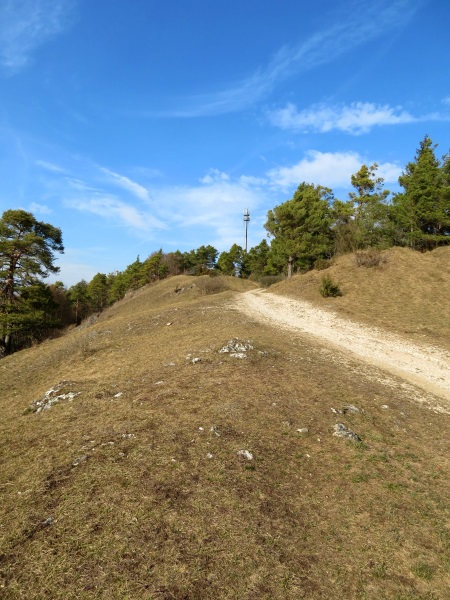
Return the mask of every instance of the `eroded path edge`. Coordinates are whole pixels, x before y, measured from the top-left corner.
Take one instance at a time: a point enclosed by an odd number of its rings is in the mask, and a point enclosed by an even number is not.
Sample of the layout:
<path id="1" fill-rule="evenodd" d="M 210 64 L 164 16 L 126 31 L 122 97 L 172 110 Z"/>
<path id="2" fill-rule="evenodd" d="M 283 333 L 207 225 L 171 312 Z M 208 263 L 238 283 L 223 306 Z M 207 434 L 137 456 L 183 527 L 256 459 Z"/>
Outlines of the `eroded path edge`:
<path id="1" fill-rule="evenodd" d="M 320 309 L 305 301 L 296 300 L 270 293 L 264 290 L 252 290 L 236 297 L 234 303 L 235 308 L 256 320 L 265 324 L 282 328 L 292 333 L 303 334 L 314 337 L 315 341 L 351 354 L 358 359 L 397 376 L 444 400 L 442 407 L 446 413 L 450 408 L 450 354 L 444 349 L 432 346 L 414 344 L 397 335 L 341 318 L 331 312 Z"/>

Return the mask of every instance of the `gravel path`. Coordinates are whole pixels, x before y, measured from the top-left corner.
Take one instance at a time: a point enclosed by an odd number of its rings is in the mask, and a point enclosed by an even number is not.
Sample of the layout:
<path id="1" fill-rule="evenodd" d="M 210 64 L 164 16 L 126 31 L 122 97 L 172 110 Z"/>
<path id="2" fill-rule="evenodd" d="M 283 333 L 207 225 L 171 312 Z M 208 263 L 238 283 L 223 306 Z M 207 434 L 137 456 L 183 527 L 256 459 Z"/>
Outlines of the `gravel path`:
<path id="1" fill-rule="evenodd" d="M 446 408 L 450 408 L 450 353 L 441 348 L 414 344 L 397 335 L 389 333 L 381 329 L 371 328 L 342 318 L 332 313 L 315 307 L 310 303 L 272 294 L 263 290 L 253 290 L 237 296 L 235 308 L 259 321 L 287 329 L 292 333 L 301 332 L 315 337 L 317 341 L 350 353 L 360 360 L 378 367 L 403 379 L 447 401 Z"/>

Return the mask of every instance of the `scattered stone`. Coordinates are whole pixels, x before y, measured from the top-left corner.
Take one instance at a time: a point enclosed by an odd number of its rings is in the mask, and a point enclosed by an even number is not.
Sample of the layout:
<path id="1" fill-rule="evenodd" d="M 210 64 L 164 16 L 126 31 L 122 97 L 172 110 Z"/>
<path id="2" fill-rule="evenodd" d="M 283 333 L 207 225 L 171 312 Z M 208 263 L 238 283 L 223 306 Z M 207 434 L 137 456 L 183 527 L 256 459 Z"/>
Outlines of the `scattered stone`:
<path id="1" fill-rule="evenodd" d="M 342 407 L 342 412 L 343 414 L 352 413 L 361 413 L 365 412 L 361 409 L 353 405 L 346 405 Z"/>
<path id="2" fill-rule="evenodd" d="M 161 380 L 156 382 L 155 381 L 155 385 L 160 385 L 164 383 L 165 382 Z"/>
<path id="3" fill-rule="evenodd" d="M 250 461 L 251 460 L 253 460 L 253 455 L 250 451 L 246 450 L 239 450 L 237 453 L 237 455 Z"/>
<path id="4" fill-rule="evenodd" d="M 380 407 L 383 409 L 389 409 L 389 406 L 385 404 Z"/>
<path id="5" fill-rule="evenodd" d="M 169 322 L 165 325 L 170 326 L 174 323 L 173 322 Z"/>
<path id="6" fill-rule="evenodd" d="M 350 440 L 354 442 L 360 442 L 361 438 L 354 432 L 348 429 L 344 424 L 340 423 L 334 425 L 334 431 L 333 435 L 338 437 L 342 437 Z"/>
<path id="7" fill-rule="evenodd" d="M 229 340 L 226 345 L 219 350 L 219 353 L 229 353 L 231 357 L 236 358 L 242 359 L 247 357 L 247 352 L 254 349 L 249 341 L 245 342 L 242 341 L 237 338 L 232 338 L 234 339 Z"/>
<path id="8" fill-rule="evenodd" d="M 192 358 L 190 362 L 193 364 L 196 364 L 202 361 L 203 360 L 199 357 L 196 357 Z"/>
<path id="9" fill-rule="evenodd" d="M 41 399 L 33 401 L 27 412 L 33 412 L 37 413 L 43 410 L 49 409 L 59 402 L 65 400 L 72 401 L 77 396 L 81 394 L 81 392 L 65 391 L 74 385 L 74 383 L 67 381 L 61 381 L 50 389 L 46 391 Z"/>
<path id="10" fill-rule="evenodd" d="M 44 527 L 50 526 L 56 523 L 58 521 L 52 517 L 50 517 L 41 522 L 41 525 Z"/>
<path id="11" fill-rule="evenodd" d="M 199 427 L 199 431 L 204 431 L 204 428 L 203 427 Z"/>
<path id="12" fill-rule="evenodd" d="M 339 409 L 331 408 L 331 411 L 335 414 L 361 413 L 365 412 L 363 410 L 353 405 L 344 405 L 343 407 Z"/>
<path id="13" fill-rule="evenodd" d="M 119 392 L 113 396 L 114 398 L 118 398 L 123 395 L 123 392 Z"/>
<path id="14" fill-rule="evenodd" d="M 176 363 L 174 362 L 170 362 L 164 365 L 167 367 L 171 367 L 176 366 Z"/>
<path id="15" fill-rule="evenodd" d="M 77 458 L 72 462 L 72 466 L 75 467 L 84 462 L 88 459 L 88 457 L 87 455 L 83 455 Z"/>
<path id="16" fill-rule="evenodd" d="M 212 459 L 213 458 L 213 454 L 211 453 L 207 453 L 206 457 L 209 459 Z"/>
<path id="17" fill-rule="evenodd" d="M 301 428 L 297 429 L 297 432 L 302 434 L 310 432 L 309 431 L 309 429 L 305 427 L 306 428 Z"/>
<path id="18" fill-rule="evenodd" d="M 217 426 L 213 425 L 210 430 L 210 432 L 215 434 L 216 436 L 220 437 L 220 434 L 218 430 Z"/>

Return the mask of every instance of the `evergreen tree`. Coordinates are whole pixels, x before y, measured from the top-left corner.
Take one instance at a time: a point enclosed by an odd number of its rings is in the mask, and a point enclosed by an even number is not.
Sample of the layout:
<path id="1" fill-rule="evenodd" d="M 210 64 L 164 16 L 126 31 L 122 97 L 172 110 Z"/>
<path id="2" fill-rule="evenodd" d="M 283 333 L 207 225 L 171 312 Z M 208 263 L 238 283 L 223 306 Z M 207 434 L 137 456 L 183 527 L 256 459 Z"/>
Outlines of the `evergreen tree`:
<path id="1" fill-rule="evenodd" d="M 92 305 L 89 293 L 88 284 L 85 280 L 82 280 L 69 288 L 67 295 L 72 307 L 73 315 L 73 319 L 76 324 L 79 325 L 83 319 L 87 317 L 92 311 Z"/>
<path id="2" fill-rule="evenodd" d="M 214 269 L 216 263 L 218 252 L 214 247 L 210 245 L 206 246 L 202 245 L 195 252 L 195 268 L 196 274 L 201 274 L 209 270 Z"/>
<path id="3" fill-rule="evenodd" d="M 275 247 L 284 256 L 288 278 L 292 275 L 294 265 L 301 269 L 310 269 L 318 258 L 328 258 L 332 253 L 331 216 L 330 203 L 333 197 L 330 189 L 320 186 L 316 186 L 303 182 L 297 189 L 293 198 L 269 211 L 265 228 L 274 237 Z"/>
<path id="4" fill-rule="evenodd" d="M 438 245 L 450 243 L 450 204 L 448 188 L 448 160 L 444 159 L 442 167 L 435 155 L 435 146 L 429 136 L 425 137 L 416 153 L 415 160 L 407 164 L 405 171 L 399 178 L 400 185 L 404 188 L 404 192 L 396 195 L 393 200 L 392 217 L 395 225 L 396 243 L 421 250 L 432 249 Z"/>
<path id="5" fill-rule="evenodd" d="M 0 221 L 0 354 L 7 354 L 12 348 L 14 335 L 17 336 L 35 314 L 25 300 L 24 292 L 28 287 L 41 285 L 41 279 L 46 277 L 51 273 L 56 273 L 60 270 L 54 263 L 55 259 L 54 252 L 64 252 L 61 230 L 47 223 L 37 221 L 32 213 L 21 210 L 9 210 L 4 212 Z"/>
<path id="6" fill-rule="evenodd" d="M 248 273 L 247 255 L 241 246 L 234 244 L 233 245 L 228 252 L 222 252 L 220 255 L 216 265 L 219 270 L 225 274 L 232 276 L 247 277 Z"/>
<path id="7" fill-rule="evenodd" d="M 354 222 L 349 223 L 349 229 L 353 234 L 354 249 L 381 246 L 386 245 L 388 234 L 388 208 L 386 200 L 390 192 L 383 189 L 384 179 L 375 175 L 379 165 L 375 163 L 370 166 L 363 164 L 357 173 L 351 176 L 351 182 L 356 191 L 349 194 L 353 209 Z"/>
<path id="8" fill-rule="evenodd" d="M 334 254 L 344 254 L 350 252 L 354 252 L 357 248 L 357 241 L 358 237 L 357 228 L 355 220 L 355 211 L 354 204 L 352 200 L 345 202 L 335 199 L 332 206 L 332 228 L 334 243 Z"/>
<path id="9" fill-rule="evenodd" d="M 163 259 L 164 257 L 162 249 L 153 253 L 146 259 L 142 265 L 140 282 L 140 286 L 163 279 L 167 276 L 168 268 Z"/>
<path id="10" fill-rule="evenodd" d="M 251 248 L 248 253 L 247 258 L 248 272 L 257 277 L 266 274 L 265 270 L 268 264 L 269 255 L 270 251 L 270 246 L 264 238 L 258 245 Z"/>
<path id="11" fill-rule="evenodd" d="M 101 312 L 108 304 L 108 292 L 109 290 L 108 279 L 106 275 L 101 273 L 97 273 L 90 282 L 87 287 L 88 295 L 91 301 L 92 310 L 97 312 Z"/>

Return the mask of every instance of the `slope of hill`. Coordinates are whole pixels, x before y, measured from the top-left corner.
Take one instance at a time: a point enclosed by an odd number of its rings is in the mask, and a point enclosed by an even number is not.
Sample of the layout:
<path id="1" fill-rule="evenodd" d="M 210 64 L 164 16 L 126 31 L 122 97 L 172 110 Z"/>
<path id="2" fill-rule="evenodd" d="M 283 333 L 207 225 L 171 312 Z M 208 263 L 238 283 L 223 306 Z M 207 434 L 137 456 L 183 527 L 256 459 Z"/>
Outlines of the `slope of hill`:
<path id="1" fill-rule="evenodd" d="M 401 381 L 385 384 L 369 369 L 349 360 L 339 363 L 309 340 L 258 323 L 234 309 L 233 296 L 253 284 L 232 279 L 178 277 L 139 291 L 66 335 L 0 361 L 1 454 L 3 459 L 0 484 L 1 502 L 0 594 L 6 598 L 253 599 L 327 599 L 332 597 L 380 599 L 445 599 L 450 585 L 449 418 L 418 405 Z M 360 441 L 333 436 L 338 423 L 359 435 Z M 351 278 L 349 266 L 348 280 L 338 279 L 348 296 Z M 422 314 L 435 311 L 423 296 Z M 386 265 L 394 269 L 395 257 Z"/>
<path id="2" fill-rule="evenodd" d="M 392 248 L 381 253 L 381 261 L 379 266 L 370 268 L 356 265 L 355 255 L 350 254 L 337 258 L 330 268 L 322 271 L 311 271 L 303 275 L 296 275 L 289 281 L 285 281 L 271 287 L 270 291 L 310 301 L 322 307 L 327 307 L 339 314 L 360 322 L 383 327 L 389 330 L 405 334 L 450 348 L 450 246 L 445 246 L 426 253 L 421 253 L 405 248 Z M 328 274 L 340 287 L 343 293 L 342 297 L 332 298 L 322 298 L 319 292 L 321 279 Z"/>

